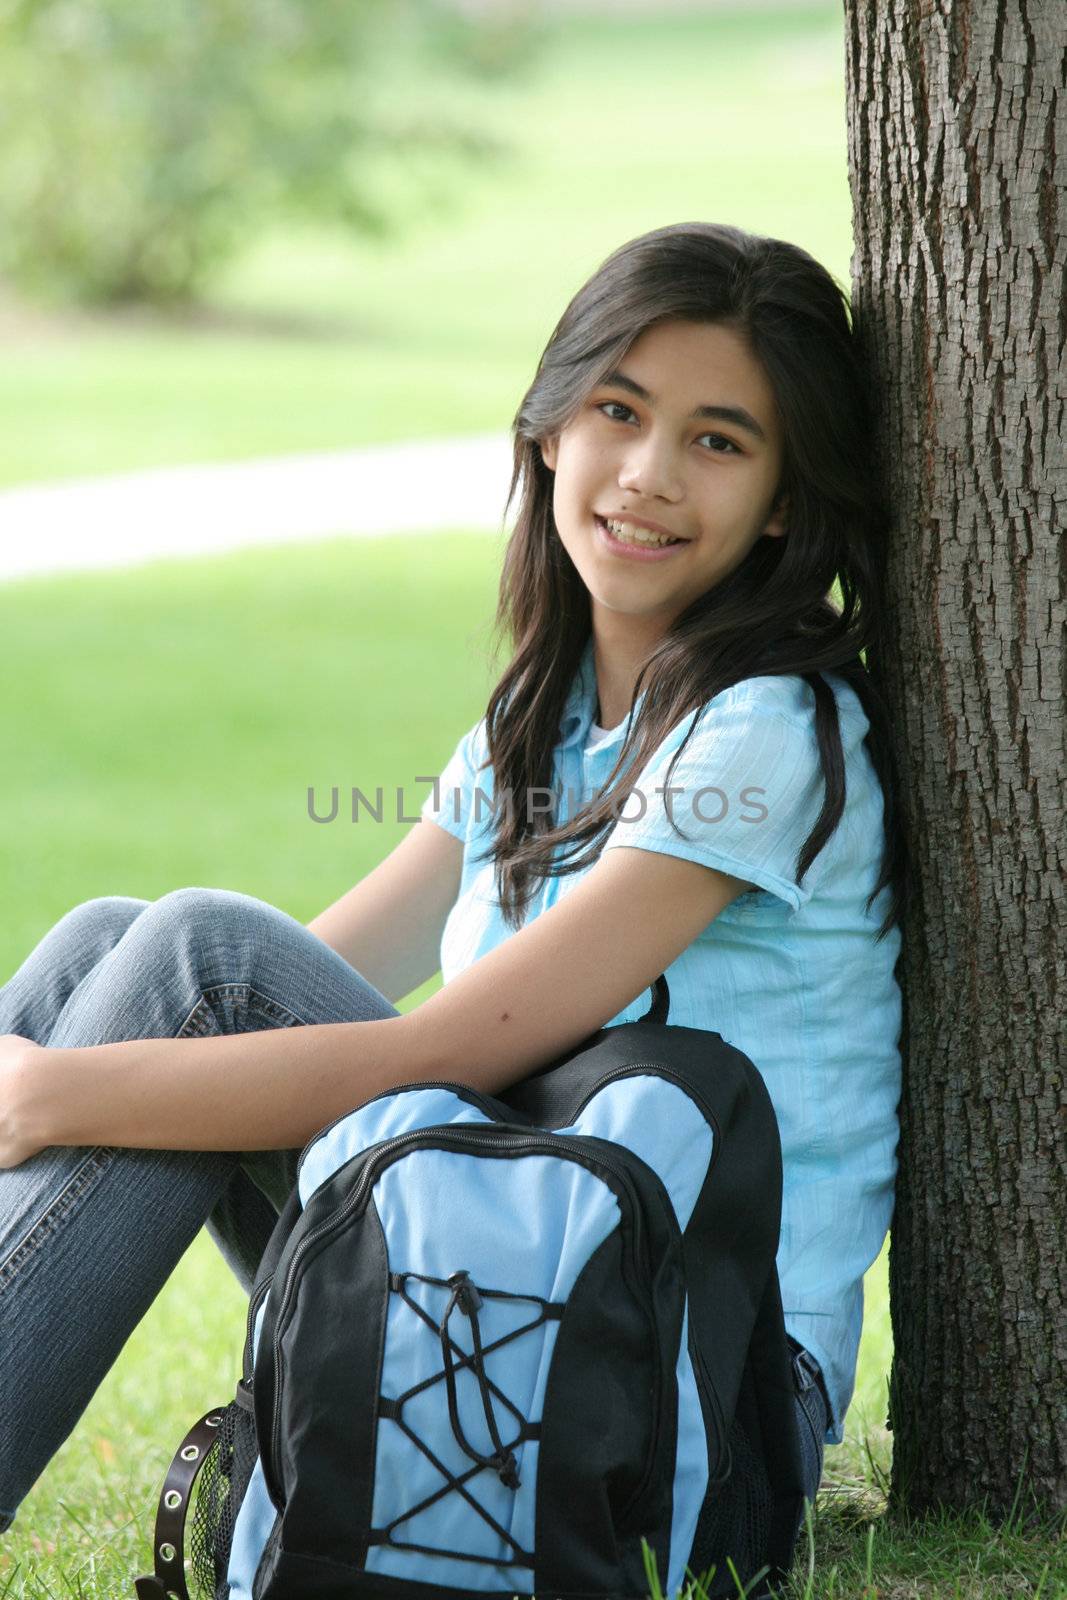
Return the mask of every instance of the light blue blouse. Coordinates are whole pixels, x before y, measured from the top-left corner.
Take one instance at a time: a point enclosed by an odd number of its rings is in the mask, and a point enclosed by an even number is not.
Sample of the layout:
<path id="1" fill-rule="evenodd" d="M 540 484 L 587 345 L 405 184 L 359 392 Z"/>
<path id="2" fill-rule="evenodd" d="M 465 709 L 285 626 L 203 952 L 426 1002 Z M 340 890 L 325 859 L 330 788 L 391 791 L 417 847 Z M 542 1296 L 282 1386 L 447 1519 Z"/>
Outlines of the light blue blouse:
<path id="1" fill-rule="evenodd" d="M 672 729 L 645 766 L 603 848 L 635 847 L 694 860 L 757 884 L 722 911 L 667 969 L 671 1023 L 713 1030 L 750 1057 L 763 1075 L 778 1117 L 783 1153 L 783 1208 L 778 1263 L 786 1328 L 819 1359 L 833 1410 L 825 1441 L 839 1444 L 854 1385 L 863 1309 L 863 1275 L 879 1253 L 891 1220 L 897 1160 L 901 998 L 894 971 L 900 945 L 899 928 L 874 943 L 890 892 L 883 888 L 868 914 L 863 905 L 877 878 L 883 838 L 882 791 L 863 739 L 869 723 L 854 689 L 833 673 L 826 675 L 837 699 L 845 764 L 846 807 L 835 833 L 798 884 L 794 872 L 797 856 L 822 807 L 823 785 L 816 741 L 813 691 L 800 676 L 757 676 L 725 690 Z M 464 735 L 420 813 L 464 841 L 461 890 L 445 926 L 440 949 L 444 983 L 509 937 L 495 895 L 492 861 L 474 861 L 491 840 L 493 783 L 483 720 Z M 622 744 L 626 722 L 594 738 L 595 674 L 589 640 L 567 702 L 554 758 L 560 817 L 566 818 L 603 788 Z M 528 922 L 573 890 L 584 872 L 545 881 L 526 916 Z M 652 998 L 647 990 L 609 1022 L 614 1025 L 643 1016 Z M 694 721 L 697 726 L 664 794 L 668 762 Z"/>

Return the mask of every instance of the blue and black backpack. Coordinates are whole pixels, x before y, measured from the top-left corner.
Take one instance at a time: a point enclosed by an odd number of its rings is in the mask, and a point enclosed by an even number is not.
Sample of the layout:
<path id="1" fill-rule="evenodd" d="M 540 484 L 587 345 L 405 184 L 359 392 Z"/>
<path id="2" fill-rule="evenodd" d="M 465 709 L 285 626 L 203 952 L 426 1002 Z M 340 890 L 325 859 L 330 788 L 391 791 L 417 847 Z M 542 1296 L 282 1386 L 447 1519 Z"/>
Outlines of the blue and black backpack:
<path id="1" fill-rule="evenodd" d="M 321 1131 L 301 1153 L 297 1184 L 265 1250 L 250 1300 L 242 1373 L 233 1402 L 206 1414 L 181 1443 L 162 1490 L 154 1534 L 155 1574 L 135 1581 L 140 1600 L 195 1594 L 216 1600 L 453 1599 L 648 1599 L 651 1562 L 668 1598 L 707 1573 L 707 1595 L 761 1594 L 788 1571 L 804 1500 L 793 1386 L 775 1263 L 780 1228 L 781 1160 L 778 1126 L 764 1082 L 748 1058 L 713 1032 L 667 1024 L 669 996 L 662 976 L 641 1020 L 599 1030 L 573 1051 L 496 1097 L 453 1083 L 419 1083 L 381 1094 Z M 191 1570 L 187 1578 L 183 1546 L 189 1518 Z"/>

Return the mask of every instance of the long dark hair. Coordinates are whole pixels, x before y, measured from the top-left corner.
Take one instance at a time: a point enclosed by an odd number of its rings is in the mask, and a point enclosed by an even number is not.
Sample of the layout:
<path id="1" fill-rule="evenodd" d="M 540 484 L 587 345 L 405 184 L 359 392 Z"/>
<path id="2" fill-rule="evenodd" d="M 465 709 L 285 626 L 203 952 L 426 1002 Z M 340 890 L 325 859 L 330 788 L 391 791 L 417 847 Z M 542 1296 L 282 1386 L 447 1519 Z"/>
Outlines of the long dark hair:
<path id="1" fill-rule="evenodd" d="M 581 871 L 594 862 L 645 762 L 681 719 L 733 684 L 756 674 L 800 674 L 814 691 L 817 739 L 824 782 L 823 808 L 796 861 L 798 882 L 835 830 L 845 807 L 844 761 L 836 703 L 823 671 L 835 671 L 856 690 L 871 725 L 865 739 L 884 793 L 885 837 L 881 871 L 866 908 L 887 884 L 893 893 L 878 939 L 904 916 L 908 863 L 894 799 L 895 778 L 886 711 L 859 652 L 878 648 L 883 620 L 883 563 L 889 519 L 874 482 L 869 407 L 844 291 L 813 257 L 794 244 L 721 225 L 685 222 L 645 234 L 616 249 L 573 297 L 549 340 L 513 422 L 514 466 L 507 506 L 521 481 L 517 518 L 505 552 L 494 631 L 505 636 L 513 656 L 491 695 L 484 722 L 496 796 L 553 788 L 553 757 L 567 695 L 592 629 L 589 595 L 554 526 L 552 474 L 542 460 L 539 441 L 558 434 L 646 328 L 669 319 L 727 324 L 743 335 L 774 389 L 785 441 L 780 496 L 788 496 L 787 536 L 758 538 L 741 565 L 677 616 L 637 677 L 624 744 L 603 790 L 564 824 L 524 805 L 496 804 L 492 846 L 479 859 L 495 858 L 497 895 L 506 925 L 516 930 L 543 879 Z M 836 579 L 842 603 L 831 603 Z M 633 705 L 645 690 L 637 720 Z"/>

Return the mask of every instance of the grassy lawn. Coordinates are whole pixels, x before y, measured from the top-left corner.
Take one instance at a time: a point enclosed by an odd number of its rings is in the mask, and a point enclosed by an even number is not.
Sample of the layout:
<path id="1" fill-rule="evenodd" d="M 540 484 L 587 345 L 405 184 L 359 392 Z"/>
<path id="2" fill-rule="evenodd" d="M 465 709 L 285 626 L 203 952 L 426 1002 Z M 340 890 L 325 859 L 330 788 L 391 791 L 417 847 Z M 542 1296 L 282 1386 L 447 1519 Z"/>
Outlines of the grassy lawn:
<path id="1" fill-rule="evenodd" d="M 150 899 L 186 883 L 226 887 L 257 895 L 305 922 L 381 859 L 405 825 L 342 822 L 315 827 L 306 816 L 306 787 L 409 785 L 415 774 L 439 770 L 460 735 L 482 712 L 490 678 L 484 659 L 500 549 L 492 538 L 457 534 L 275 548 L 75 579 L 34 579 L 0 587 L 0 674 L 6 686 L 2 724 L 10 778 L 0 794 L 5 850 L 0 861 L 0 983 L 66 909 L 97 894 L 125 893 Z M 0 1596 L 121 1595 L 135 1571 L 145 1570 L 160 1476 L 186 1425 L 233 1390 L 243 1329 L 244 1299 L 206 1235 L 200 1235 L 131 1339 L 75 1431 L 22 1507 L 17 1524 L 0 1543 Z M 884 1255 L 870 1272 L 858 1384 L 843 1446 L 830 1449 L 815 1523 L 816 1579 L 808 1588 L 802 1560 L 794 1595 L 887 1597 L 1065 1594 L 1052 1569 L 1038 1592 L 1042 1567 L 1058 1559 L 1051 1544 L 993 1532 L 974 1519 L 903 1533 L 880 1516 L 891 1441 L 883 1426 L 890 1345 Z M 868 1526 L 872 1526 L 874 1586 L 866 1584 Z M 412 1006 L 434 990 L 436 980 L 405 1003 Z"/>
<path id="2" fill-rule="evenodd" d="M 428 790 L 414 775 L 440 770 L 460 736 L 483 712 L 490 682 L 481 654 L 494 604 L 499 542 L 490 536 L 329 540 L 306 548 L 255 548 L 194 562 L 163 561 L 93 577 L 45 578 L 0 585 L 0 678 L 8 687 L 2 711 L 4 748 L 12 753 L 2 797 L 6 849 L 0 862 L 0 971 L 5 976 L 65 910 L 86 898 L 111 892 L 152 898 L 183 884 L 213 885 L 258 895 L 306 922 L 368 871 L 406 831 L 406 825 L 367 816 L 318 826 L 307 815 L 307 789 L 314 784 L 321 813 L 330 787 L 405 785 L 405 813 L 410 817 Z"/>
<path id="3" fill-rule="evenodd" d="M 851 247 L 840 8 L 821 1 L 812 7 L 565 23 L 519 81 L 449 91 L 449 107 L 510 144 L 509 157 L 472 169 L 438 159 L 421 200 L 403 169 L 382 163 L 378 187 L 398 196 L 411 221 L 388 244 L 355 240 L 336 230 L 281 226 L 235 262 L 197 316 L 177 324 L 141 316 L 0 318 L 0 484 L 191 461 L 507 429 L 552 327 L 579 284 L 613 248 L 647 229 L 683 220 L 717 220 L 795 240 L 847 282 Z M 401 86 L 412 107 L 437 88 L 416 76 Z"/>

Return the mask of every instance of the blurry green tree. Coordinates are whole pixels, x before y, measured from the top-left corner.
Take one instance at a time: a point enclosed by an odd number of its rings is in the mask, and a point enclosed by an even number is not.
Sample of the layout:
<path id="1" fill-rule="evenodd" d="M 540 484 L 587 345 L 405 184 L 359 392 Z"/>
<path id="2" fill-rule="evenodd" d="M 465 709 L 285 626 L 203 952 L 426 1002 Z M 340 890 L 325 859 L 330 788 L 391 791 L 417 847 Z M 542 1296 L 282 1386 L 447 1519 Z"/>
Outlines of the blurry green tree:
<path id="1" fill-rule="evenodd" d="M 0 273 L 24 295 L 101 304 L 186 302 L 267 220 L 303 215 L 338 221 L 362 233 L 389 234 L 399 225 L 398 209 L 375 176 L 374 160 L 388 154 L 414 164 L 425 154 L 487 159 L 502 154 L 502 142 L 438 103 L 423 103 L 427 84 L 526 70 L 545 29 L 523 5 L 483 19 L 457 10 L 451 0 L 169 0 L 164 6 L 139 0 L 0 0 Z M 424 62 L 432 51 L 433 73 L 415 70 L 411 96 L 380 93 L 399 61 Z"/>

